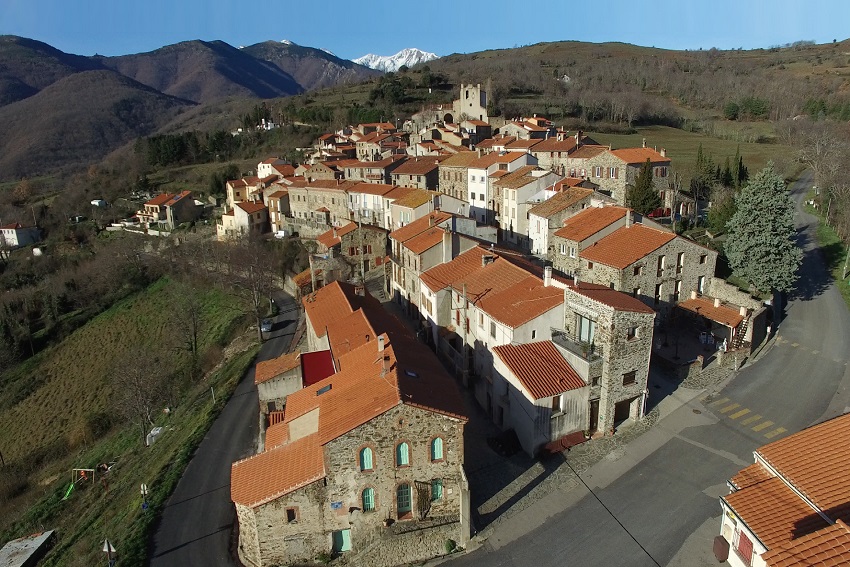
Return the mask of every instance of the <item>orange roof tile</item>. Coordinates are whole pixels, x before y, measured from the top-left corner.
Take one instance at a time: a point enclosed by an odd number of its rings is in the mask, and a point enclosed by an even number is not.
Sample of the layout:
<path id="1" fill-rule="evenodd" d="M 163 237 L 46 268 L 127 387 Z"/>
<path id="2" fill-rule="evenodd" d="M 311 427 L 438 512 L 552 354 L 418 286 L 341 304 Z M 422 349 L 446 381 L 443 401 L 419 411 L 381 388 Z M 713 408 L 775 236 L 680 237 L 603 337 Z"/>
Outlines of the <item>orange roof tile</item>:
<path id="1" fill-rule="evenodd" d="M 395 200 L 393 204 L 398 206 L 415 209 L 431 201 L 437 193 L 436 192 L 423 189 L 415 189 L 403 197 Z"/>
<path id="2" fill-rule="evenodd" d="M 282 421 L 269 426 L 266 430 L 265 435 L 265 451 L 269 450 L 286 443 L 289 441 L 288 431 L 289 429 L 288 424 Z"/>
<path id="3" fill-rule="evenodd" d="M 261 211 L 266 209 L 266 206 L 261 202 L 239 202 L 235 205 L 244 211 L 249 214 L 253 214 Z"/>
<path id="4" fill-rule="evenodd" d="M 587 159 L 592 158 L 608 150 L 608 146 L 588 145 L 582 145 L 568 157 L 576 159 Z"/>
<path id="5" fill-rule="evenodd" d="M 415 220 L 393 231 L 389 235 L 390 238 L 399 242 L 404 242 L 451 218 L 453 214 L 441 211 L 433 211 L 426 216 Z"/>
<path id="6" fill-rule="evenodd" d="M 174 196 L 174 194 L 168 193 L 162 193 L 145 202 L 145 205 L 158 206 L 164 205 L 167 202 L 171 200 Z"/>
<path id="7" fill-rule="evenodd" d="M 505 145 L 506 149 L 510 151 L 519 151 L 524 150 L 535 151 L 536 146 L 544 140 L 538 139 L 530 139 L 528 140 L 515 140 Z"/>
<path id="8" fill-rule="evenodd" d="M 177 202 L 187 198 L 191 198 L 192 192 L 187 190 L 185 190 L 177 194 L 173 195 L 171 199 L 166 202 L 163 206 L 169 207 L 174 206 Z"/>
<path id="9" fill-rule="evenodd" d="M 252 508 L 271 501 L 306 485 L 321 479 L 325 476 L 323 453 L 318 434 L 313 434 L 234 463 L 231 470 L 231 498 L 233 502 Z"/>
<path id="10" fill-rule="evenodd" d="M 512 136 L 499 135 L 483 140 L 476 145 L 476 148 L 487 149 L 492 148 L 496 146 L 502 146 L 513 141 L 517 139 L 516 137 Z"/>
<path id="11" fill-rule="evenodd" d="M 531 208 L 528 213 L 544 218 L 548 218 L 574 205 L 584 199 L 592 195 L 593 191 L 589 189 L 575 187 L 571 187 L 557 193 L 552 197 L 541 203 Z"/>
<path id="12" fill-rule="evenodd" d="M 476 126 L 490 126 L 488 123 L 481 120 L 473 119 L 467 119 L 462 122 L 463 125 L 463 123 L 467 123 Z"/>
<path id="13" fill-rule="evenodd" d="M 808 428 L 798 433 L 764 446 L 757 450 L 758 454 L 798 490 L 832 518 L 850 519 L 850 426 L 850 412 L 843 415 Z"/>
<path id="14" fill-rule="evenodd" d="M 625 213 L 629 210 L 623 207 L 609 206 L 604 207 L 590 207 L 565 220 L 564 227 L 556 231 L 555 235 L 565 239 L 580 242 L 586 239 L 619 220 L 624 220 Z"/>
<path id="15" fill-rule="evenodd" d="M 441 160 L 441 156 L 430 156 L 426 157 L 420 157 L 409 159 L 394 170 L 391 175 L 425 175 L 437 169 Z"/>
<path id="16" fill-rule="evenodd" d="M 394 187 L 392 190 L 384 194 L 383 197 L 389 200 L 396 200 L 401 199 L 413 192 L 420 190 L 413 187 Z"/>
<path id="17" fill-rule="evenodd" d="M 757 462 L 743 469 L 737 474 L 730 479 L 730 483 L 738 490 L 742 489 L 747 487 L 772 478 L 774 475 L 769 471 L 760 463 Z"/>
<path id="18" fill-rule="evenodd" d="M 257 362 L 255 369 L 255 384 L 260 384 L 268 381 L 282 374 L 299 366 L 301 351 L 296 351 L 292 353 L 285 354 L 273 359 Z"/>
<path id="19" fill-rule="evenodd" d="M 641 224 L 633 224 L 629 227 L 621 227 L 610 234 L 597 241 L 592 245 L 582 250 L 579 255 L 582 259 L 607 265 L 620 269 L 624 269 L 677 237 L 674 233 L 651 228 Z"/>
<path id="20" fill-rule="evenodd" d="M 285 190 L 279 190 L 272 193 L 268 196 L 268 198 L 273 199 L 278 199 L 287 196 L 289 192 L 288 191 L 288 190 L 283 189 Z"/>
<path id="21" fill-rule="evenodd" d="M 744 318 L 737 309 L 731 308 L 725 305 L 715 307 L 712 299 L 705 297 L 698 297 L 696 298 L 690 298 L 677 304 L 678 307 L 702 316 L 710 320 L 732 328 L 737 327 Z"/>
<path id="22" fill-rule="evenodd" d="M 486 169 L 495 164 L 510 163 L 517 160 L 522 159 L 525 154 L 521 152 L 508 152 L 502 153 L 492 152 L 494 153 L 487 154 L 471 162 L 468 167 L 472 169 Z"/>
<path id="23" fill-rule="evenodd" d="M 424 272 L 420 276 L 421 282 L 434 292 L 453 286 L 454 283 L 467 277 L 481 268 L 482 261 L 481 257 L 489 253 L 479 245 L 459 255 L 450 262 L 440 264 Z"/>
<path id="24" fill-rule="evenodd" d="M 467 297 L 472 303 L 477 303 L 486 297 L 494 296 L 528 278 L 529 272 L 492 251 L 486 251 L 479 246 L 461 254 L 450 262 L 438 265 L 423 273 L 419 278 L 434 292 L 450 286 L 457 291 L 462 291 L 465 285 Z M 493 260 L 485 265 L 481 263 L 484 255 L 491 255 Z"/>
<path id="25" fill-rule="evenodd" d="M 571 285 L 569 289 L 574 291 L 590 299 L 619 311 L 625 311 L 650 314 L 655 314 L 653 309 L 638 299 L 628 294 L 611 289 L 610 287 L 586 282 L 580 282 L 579 286 Z"/>
<path id="26" fill-rule="evenodd" d="M 448 157 L 440 163 L 440 167 L 460 167 L 464 168 L 470 166 L 468 165 L 478 159 L 478 155 L 477 152 L 467 151 L 462 151 Z"/>
<path id="27" fill-rule="evenodd" d="M 532 171 L 541 171 L 541 169 L 535 165 L 525 165 L 505 175 L 493 183 L 498 187 L 515 189 L 533 183 L 537 178 L 532 175 Z"/>
<path id="28" fill-rule="evenodd" d="M 763 559 L 769 567 L 792 567 L 803 566 L 836 567 L 850 565 L 850 529 L 846 523 L 839 519 L 836 524 L 778 546 L 761 555 Z"/>
<path id="29" fill-rule="evenodd" d="M 778 477 L 772 478 L 730 494 L 722 498 L 746 524 L 759 540 L 769 549 L 830 525 L 801 499 Z"/>
<path id="30" fill-rule="evenodd" d="M 551 341 L 543 341 L 517 345 L 509 344 L 493 347 L 494 352 L 517 378 L 534 401 L 557 395 L 570 390 L 578 389 L 587 385 L 561 354 Z"/>
<path id="31" fill-rule="evenodd" d="M 664 157 L 658 152 L 651 148 L 622 148 L 624 149 L 612 150 L 609 152 L 629 165 L 638 165 L 644 163 L 648 158 L 653 163 L 670 163 L 670 158 Z"/>
<path id="32" fill-rule="evenodd" d="M 311 283 L 312 281 L 312 276 L 310 268 L 308 268 L 292 277 L 293 281 L 299 288 Z M 321 273 L 321 269 L 316 270 L 317 274 Z"/>
<path id="33" fill-rule="evenodd" d="M 332 228 L 318 236 L 315 240 L 328 248 L 335 246 L 341 242 L 341 236 L 347 234 L 356 230 L 357 226 L 354 222 L 350 222 L 347 224 L 338 228 Z"/>
<path id="34" fill-rule="evenodd" d="M 527 278 L 514 285 L 509 287 L 498 293 L 485 297 L 478 306 L 494 319 L 514 329 L 534 319 L 551 310 L 563 305 L 564 293 L 561 288 L 550 286 L 546 287 L 540 278 L 529 274 Z"/>
<path id="35" fill-rule="evenodd" d="M 420 254 L 442 242 L 443 236 L 445 233 L 445 228 L 435 226 L 428 229 L 416 236 L 405 241 L 402 245 L 415 254 Z"/>
<path id="36" fill-rule="evenodd" d="M 539 144 L 534 146 L 531 151 L 532 153 L 543 152 L 569 152 L 576 148 L 575 136 L 567 136 L 560 140 L 555 135 L 545 140 L 539 140 Z"/>
<path id="37" fill-rule="evenodd" d="M 395 186 L 387 184 L 376 184 L 361 182 L 359 182 L 348 190 L 351 193 L 358 193 L 374 195 L 385 195 L 394 189 Z"/>

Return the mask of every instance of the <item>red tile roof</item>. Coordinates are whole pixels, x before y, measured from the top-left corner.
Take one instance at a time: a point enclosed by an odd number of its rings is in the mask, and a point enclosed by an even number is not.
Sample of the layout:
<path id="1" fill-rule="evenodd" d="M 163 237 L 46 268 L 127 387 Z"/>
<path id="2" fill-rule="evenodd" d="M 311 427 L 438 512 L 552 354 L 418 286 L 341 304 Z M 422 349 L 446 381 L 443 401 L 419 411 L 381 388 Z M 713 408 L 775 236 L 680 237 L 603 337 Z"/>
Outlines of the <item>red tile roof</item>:
<path id="1" fill-rule="evenodd" d="M 744 316 L 740 315 L 739 310 L 731 308 L 725 305 L 715 307 L 712 299 L 707 297 L 698 297 L 696 298 L 690 298 L 677 304 L 678 307 L 702 316 L 710 320 L 732 328 L 736 327 L 743 321 Z"/>
<path id="2" fill-rule="evenodd" d="M 588 261 L 596 262 L 620 269 L 624 269 L 676 238 L 674 233 L 656 229 L 640 224 L 633 224 L 629 227 L 621 227 L 580 252 L 579 256 Z"/>
<path id="3" fill-rule="evenodd" d="M 374 195 L 385 195 L 394 189 L 395 185 L 383 184 L 376 184 L 361 182 L 348 189 L 349 193 L 358 193 Z"/>
<path id="4" fill-rule="evenodd" d="M 527 150 L 533 152 L 536 150 L 536 146 L 544 140 L 538 139 L 530 139 L 528 140 L 515 140 L 504 146 L 510 151 L 518 151 Z"/>
<path id="5" fill-rule="evenodd" d="M 424 189 L 415 189 L 403 197 L 402 197 L 395 200 L 393 204 L 399 206 L 414 209 L 423 205 L 434 199 L 437 194 L 435 191 L 431 191 Z"/>
<path id="6" fill-rule="evenodd" d="M 276 447 L 284 444 L 289 441 L 288 430 L 288 424 L 282 421 L 269 426 L 266 430 L 265 435 L 264 451 L 267 451 Z"/>
<path id="7" fill-rule="evenodd" d="M 531 208 L 528 213 L 544 218 L 548 218 L 574 205 L 584 199 L 592 195 L 593 191 L 589 189 L 571 187 L 557 193 L 552 197 L 541 203 Z"/>
<path id="8" fill-rule="evenodd" d="M 768 551 L 761 556 L 770 567 L 792 567 L 803 566 L 836 567 L 850 565 L 850 529 L 846 523 L 839 519 L 834 525 L 778 546 Z"/>
<path id="9" fill-rule="evenodd" d="M 1 226 L 0 225 L 0 229 L 19 229 L 24 227 L 18 222 L 14 222 L 9 224 Z"/>
<path id="10" fill-rule="evenodd" d="M 389 235 L 390 238 L 399 242 L 404 242 L 451 218 L 453 214 L 441 211 L 433 211 L 426 216 L 415 220 L 402 227 L 392 231 Z"/>
<path id="11" fill-rule="evenodd" d="M 261 211 L 266 210 L 266 206 L 261 202 L 239 202 L 235 204 L 235 205 L 244 211 L 249 214 L 253 214 Z"/>
<path id="12" fill-rule="evenodd" d="M 255 384 L 260 384 L 268 381 L 288 371 L 300 366 L 300 351 L 296 351 L 292 353 L 285 354 L 273 359 L 257 362 L 255 369 Z"/>
<path id="13" fill-rule="evenodd" d="M 441 156 L 430 156 L 426 157 L 420 157 L 409 159 L 398 167 L 392 171 L 392 175 L 426 175 L 438 168 L 441 160 Z"/>
<path id="14" fill-rule="evenodd" d="M 272 193 L 268 196 L 271 199 L 278 199 L 284 197 L 288 195 L 288 190 L 283 189 L 285 190 L 279 190 Z"/>
<path id="15" fill-rule="evenodd" d="M 545 287 L 541 278 L 529 274 L 526 278 L 500 292 L 488 296 L 481 300 L 478 306 L 494 319 L 512 328 L 518 327 L 550 311 L 563 305 L 564 297 L 563 289 L 552 286 Z"/>
<path id="16" fill-rule="evenodd" d="M 775 476 L 771 473 L 760 463 L 757 462 L 743 469 L 737 474 L 730 479 L 730 483 L 738 490 L 739 490 L 766 480 Z"/>
<path id="17" fill-rule="evenodd" d="M 332 228 L 318 236 L 316 240 L 327 248 L 331 248 L 341 242 L 341 236 L 352 232 L 357 229 L 357 224 L 351 222 L 339 228 Z"/>
<path id="18" fill-rule="evenodd" d="M 620 220 L 624 220 L 627 209 L 623 207 L 608 206 L 604 207 L 590 207 L 565 220 L 564 227 L 556 231 L 555 235 L 565 239 L 580 242 L 586 239 L 614 223 Z"/>
<path id="19" fill-rule="evenodd" d="M 664 157 L 658 152 L 651 148 L 623 148 L 625 149 L 611 150 L 610 153 L 630 165 L 638 165 L 643 164 L 648 158 L 653 163 L 670 163 L 670 158 Z"/>
<path id="20" fill-rule="evenodd" d="M 175 205 L 179 201 L 186 198 L 191 198 L 192 192 L 187 190 L 172 196 L 172 198 L 166 202 L 163 206 L 169 207 Z"/>
<path id="21" fill-rule="evenodd" d="M 162 193 L 151 199 L 146 202 L 145 205 L 158 206 L 162 206 L 173 198 L 175 194 L 167 193 Z"/>
<path id="22" fill-rule="evenodd" d="M 557 395 L 570 390 L 581 388 L 587 385 L 561 354 L 551 340 L 517 345 L 510 344 L 493 347 L 493 351 L 516 377 L 533 400 L 538 400 Z"/>
<path id="23" fill-rule="evenodd" d="M 467 151 L 462 151 L 448 157 L 440 163 L 440 167 L 468 167 L 470 163 L 471 163 L 478 159 L 477 152 Z"/>
<path id="24" fill-rule="evenodd" d="M 541 169 L 535 165 L 527 165 L 518 168 L 512 172 L 506 174 L 493 183 L 498 187 L 514 189 L 525 186 L 536 181 L 537 177 L 532 174 L 533 171 L 541 171 Z"/>
<path id="25" fill-rule="evenodd" d="M 427 250 L 441 243 L 446 230 L 441 227 L 434 226 L 428 229 L 416 236 L 405 241 L 402 245 L 415 254 L 421 254 Z"/>
<path id="26" fill-rule="evenodd" d="M 586 145 L 582 145 L 572 153 L 569 157 L 575 159 L 587 159 L 592 158 L 608 150 L 608 146 Z"/>
<path id="27" fill-rule="evenodd" d="M 474 169 L 486 169 L 495 164 L 510 163 L 517 160 L 522 159 L 525 154 L 521 152 L 507 152 L 503 153 L 493 152 L 494 153 L 487 154 L 475 160 L 468 165 L 469 168 Z"/>
<path id="28" fill-rule="evenodd" d="M 616 310 L 641 313 L 651 314 L 655 313 L 653 309 L 638 299 L 630 295 L 612 289 L 608 286 L 601 285 L 584 282 L 580 282 L 579 286 L 571 285 L 569 289 L 601 304 L 606 305 Z"/>
<path id="29" fill-rule="evenodd" d="M 276 499 L 292 491 L 323 478 L 325 474 L 323 453 L 318 434 L 312 434 L 240 461 L 233 463 L 231 474 L 231 498 L 233 502 L 252 508 Z"/>
<path id="30" fill-rule="evenodd" d="M 575 136 L 569 136 L 565 137 L 561 140 L 558 140 L 557 136 L 552 136 L 545 140 L 539 140 L 539 144 L 535 145 L 531 151 L 532 153 L 541 152 L 569 152 L 575 149 L 576 145 Z"/>

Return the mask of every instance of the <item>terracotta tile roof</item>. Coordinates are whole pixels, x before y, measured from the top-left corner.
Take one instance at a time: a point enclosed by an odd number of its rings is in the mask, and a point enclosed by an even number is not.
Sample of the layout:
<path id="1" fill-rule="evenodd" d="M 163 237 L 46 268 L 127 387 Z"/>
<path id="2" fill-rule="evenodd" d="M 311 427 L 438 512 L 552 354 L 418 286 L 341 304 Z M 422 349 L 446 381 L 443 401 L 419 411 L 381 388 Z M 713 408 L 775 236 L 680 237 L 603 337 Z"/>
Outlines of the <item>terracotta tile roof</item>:
<path id="1" fill-rule="evenodd" d="M 531 172 L 536 171 L 541 171 L 541 169 L 535 165 L 527 165 L 517 169 L 500 178 L 500 179 L 494 183 L 500 187 L 514 189 L 519 188 L 534 182 L 537 178 L 532 175 Z"/>
<path id="2" fill-rule="evenodd" d="M 564 137 L 562 140 L 558 140 L 557 135 L 544 140 L 540 140 L 538 144 L 533 147 L 531 151 L 532 153 L 541 152 L 569 152 L 575 149 L 576 145 L 575 137 L 571 136 Z"/>
<path id="3" fill-rule="evenodd" d="M 265 451 L 269 450 L 286 443 L 289 441 L 288 431 L 289 429 L 288 424 L 282 421 L 269 426 L 266 430 L 265 435 Z"/>
<path id="4" fill-rule="evenodd" d="M 850 565 L 850 530 L 845 522 L 838 520 L 835 524 L 771 549 L 762 555 L 762 559 L 771 567 L 793 567 L 809 565 L 817 565 L 821 567 L 836 567 Z"/>
<path id="5" fill-rule="evenodd" d="M 397 200 L 402 198 L 419 189 L 411 187 L 394 187 L 392 190 L 384 194 L 384 198 L 391 200 Z"/>
<path id="6" fill-rule="evenodd" d="M 696 298 L 690 298 L 677 304 L 678 307 L 702 316 L 710 320 L 732 328 L 737 327 L 744 318 L 737 309 L 734 309 L 722 304 L 716 308 L 712 299 L 707 297 L 698 297 Z"/>
<path id="7" fill-rule="evenodd" d="M 510 151 L 519 151 L 528 150 L 533 152 L 538 144 L 539 144 L 544 140 L 538 139 L 531 139 L 527 140 L 515 140 L 505 145 L 505 148 Z"/>
<path id="8" fill-rule="evenodd" d="M 434 292 L 453 286 L 454 282 L 462 280 L 481 268 L 482 261 L 481 258 L 490 252 L 479 246 L 471 249 L 459 255 L 450 262 L 446 263 L 440 264 L 424 272 L 420 276 L 421 282 Z"/>
<path id="9" fill-rule="evenodd" d="M 266 210 L 266 206 L 261 202 L 239 202 L 234 205 L 249 214 L 253 214 L 261 211 Z"/>
<path id="10" fill-rule="evenodd" d="M 478 155 L 477 152 L 467 151 L 462 151 L 448 157 L 440 163 L 440 167 L 468 167 L 470 163 L 471 163 L 478 159 Z"/>
<path id="11" fill-rule="evenodd" d="M 294 275 L 292 278 L 293 281 L 299 288 L 312 283 L 312 276 L 310 268 L 308 268 L 298 274 Z M 317 274 L 322 271 L 321 270 L 317 270 Z"/>
<path id="12" fill-rule="evenodd" d="M 576 159 L 587 159 L 592 158 L 608 150 L 607 146 L 586 145 L 582 145 L 568 157 Z"/>
<path id="13" fill-rule="evenodd" d="M 285 354 L 273 359 L 257 362 L 255 369 L 255 384 L 260 384 L 268 381 L 278 376 L 283 373 L 300 366 L 300 351 L 296 351 L 292 353 Z"/>
<path id="14" fill-rule="evenodd" d="M 289 192 L 288 191 L 288 190 L 283 189 L 285 190 L 279 190 L 272 193 L 268 196 L 268 198 L 273 199 L 279 199 L 287 196 Z"/>
<path id="15" fill-rule="evenodd" d="M 14 222 L 9 224 L 1 226 L 0 225 L 0 229 L 19 229 L 24 227 L 18 222 Z"/>
<path id="16" fill-rule="evenodd" d="M 441 243 L 445 232 L 444 228 L 435 226 L 428 229 L 416 236 L 405 241 L 402 245 L 415 254 L 421 254 L 427 250 Z"/>
<path id="17" fill-rule="evenodd" d="M 333 228 L 323 233 L 316 238 L 317 242 L 322 243 L 325 247 L 330 248 L 341 243 L 341 236 L 345 235 L 357 229 L 357 224 L 350 222 L 347 224 L 338 228 Z"/>
<path id="18" fill-rule="evenodd" d="M 467 119 L 462 122 L 463 125 L 463 123 L 467 123 L 476 126 L 489 126 L 489 124 L 488 123 L 481 120 L 473 119 Z"/>
<path id="19" fill-rule="evenodd" d="M 393 205 L 414 209 L 427 203 L 432 200 L 437 193 L 436 192 L 423 189 L 415 189 L 408 194 L 394 201 Z"/>
<path id="20" fill-rule="evenodd" d="M 286 177 L 295 175 L 295 167 L 290 164 L 273 164 L 272 168 L 276 170 L 280 175 Z"/>
<path id="21" fill-rule="evenodd" d="M 503 153 L 493 152 L 494 153 L 487 154 L 470 163 L 468 167 L 474 169 L 486 169 L 495 164 L 509 163 L 523 158 L 524 154 L 521 152 L 507 152 Z"/>
<path id="22" fill-rule="evenodd" d="M 738 490 L 740 490 L 747 487 L 772 478 L 774 475 L 767 470 L 761 463 L 756 462 L 742 470 L 730 479 L 730 483 Z"/>
<path id="23" fill-rule="evenodd" d="M 621 227 L 580 252 L 580 258 L 614 267 L 620 269 L 624 269 L 677 237 L 674 233 L 647 227 L 641 224 L 633 224 L 629 227 Z"/>
<path id="24" fill-rule="evenodd" d="M 506 171 L 508 170 L 503 170 L 499 169 L 494 171 L 490 174 L 489 175 L 490 178 L 497 179 L 509 175 L 510 172 Z"/>
<path id="25" fill-rule="evenodd" d="M 831 518 L 850 519 L 850 445 L 850 412 L 759 448 L 756 453 L 796 488 Z"/>
<path id="26" fill-rule="evenodd" d="M 158 206 L 162 206 L 173 198 L 175 194 L 167 193 L 162 193 L 145 202 L 145 205 Z"/>
<path id="27" fill-rule="evenodd" d="M 399 161 L 406 160 L 406 156 L 395 155 L 388 158 L 376 161 L 358 161 L 354 163 L 345 165 L 345 167 L 357 169 L 374 168 L 378 168 L 383 169 Z"/>
<path id="28" fill-rule="evenodd" d="M 533 214 L 539 217 L 548 218 L 574 205 L 584 199 L 592 195 L 593 191 L 590 189 L 571 187 L 557 193 L 552 197 L 541 203 L 534 206 L 528 211 L 529 215 Z"/>
<path id="29" fill-rule="evenodd" d="M 559 352 L 551 341 L 543 341 L 517 345 L 510 344 L 493 347 L 494 352 L 517 378 L 533 400 L 538 400 L 557 395 L 570 390 L 578 389 L 587 385 Z"/>
<path id="30" fill-rule="evenodd" d="M 271 174 L 259 180 L 263 183 L 268 184 L 278 179 L 279 175 L 275 174 Z"/>
<path id="31" fill-rule="evenodd" d="M 565 220 L 564 227 L 556 231 L 555 235 L 565 239 L 580 242 L 586 239 L 614 223 L 620 220 L 624 220 L 627 209 L 623 207 L 608 206 L 604 207 L 590 207 Z"/>
<path id="32" fill-rule="evenodd" d="M 451 286 L 457 292 L 462 292 L 465 284 L 467 297 L 473 303 L 477 303 L 487 297 L 496 295 L 528 278 L 529 272 L 492 251 L 485 250 L 479 246 L 471 249 L 458 256 L 450 262 L 438 265 L 420 275 L 421 281 L 434 292 Z M 482 258 L 486 254 L 492 256 L 494 260 L 482 266 Z"/>
<path id="33" fill-rule="evenodd" d="M 355 287 L 351 284 L 339 281 L 335 281 L 302 298 L 302 303 L 305 309 L 308 323 L 311 324 L 317 337 L 325 336 L 327 327 L 336 319 L 342 316 L 347 315 L 359 308 L 365 299 L 355 293 Z"/>
<path id="34" fill-rule="evenodd" d="M 235 188 L 236 187 L 243 187 L 247 186 L 247 183 L 245 179 L 241 179 L 230 180 L 226 181 L 226 184 L 230 185 Z"/>
<path id="35" fill-rule="evenodd" d="M 578 187 L 582 183 L 586 181 L 584 178 L 567 177 L 556 183 L 554 187 L 555 191 L 563 191 L 569 188 Z"/>
<path id="36" fill-rule="evenodd" d="M 233 502 L 252 508 L 271 501 L 308 484 L 324 478 L 325 474 L 323 452 L 317 433 L 277 447 L 244 460 L 233 463 L 231 474 L 231 498 Z"/>
<path id="37" fill-rule="evenodd" d="M 487 149 L 493 148 L 495 146 L 502 146 L 513 141 L 517 139 L 516 137 L 512 136 L 497 136 L 483 140 L 476 145 L 476 148 Z"/>
<path id="38" fill-rule="evenodd" d="M 610 153 L 630 165 L 638 165 L 643 164 L 648 158 L 653 163 L 670 163 L 670 158 L 664 157 L 658 152 L 651 148 L 623 148 L 625 149 L 610 150 Z"/>
<path id="39" fill-rule="evenodd" d="M 322 206 L 324 207 L 322 207 L 315 209 L 315 212 L 328 213 L 331 211 L 326 207 Z"/>
<path id="40" fill-rule="evenodd" d="M 430 156 L 426 157 L 420 157 L 409 159 L 398 167 L 392 171 L 392 175 L 425 175 L 437 169 L 441 160 L 441 156 Z"/>
<path id="41" fill-rule="evenodd" d="M 191 198 L 193 192 L 186 190 L 178 194 L 172 196 L 170 200 L 164 204 L 165 207 L 169 207 L 174 206 L 177 202 L 187 198 Z"/>
<path id="42" fill-rule="evenodd" d="M 828 526 L 829 524 L 801 499 L 777 476 L 728 495 L 722 498 L 746 524 L 759 540 L 769 549 Z"/>
<path id="43" fill-rule="evenodd" d="M 653 309 L 638 299 L 630 295 L 612 289 L 608 286 L 601 285 L 584 282 L 581 282 L 577 287 L 573 283 L 568 289 L 590 299 L 619 311 L 624 311 L 651 314 L 655 313 Z"/>
<path id="44" fill-rule="evenodd" d="M 545 287 L 542 280 L 538 277 L 529 274 L 527 278 L 514 285 L 507 288 L 498 293 L 488 296 L 481 300 L 478 306 L 494 319 L 512 328 L 518 327 L 540 316 L 545 313 L 563 305 L 564 293 L 561 288 L 551 286 Z"/>
<path id="45" fill-rule="evenodd" d="M 415 220 L 393 231 L 389 234 L 389 238 L 401 242 L 405 242 L 410 239 L 451 218 L 453 214 L 441 211 L 433 211 L 426 216 Z"/>
<path id="46" fill-rule="evenodd" d="M 387 184 L 374 184 L 362 182 L 359 182 L 348 190 L 351 193 L 357 193 L 375 195 L 385 195 L 394 189 L 395 186 Z"/>

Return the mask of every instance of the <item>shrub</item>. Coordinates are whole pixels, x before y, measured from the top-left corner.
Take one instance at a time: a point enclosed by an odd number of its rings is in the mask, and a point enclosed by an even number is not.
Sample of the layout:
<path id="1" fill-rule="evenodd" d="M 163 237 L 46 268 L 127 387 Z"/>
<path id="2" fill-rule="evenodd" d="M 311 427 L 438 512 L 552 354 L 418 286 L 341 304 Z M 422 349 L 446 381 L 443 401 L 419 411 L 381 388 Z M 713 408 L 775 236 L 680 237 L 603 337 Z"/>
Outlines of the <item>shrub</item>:
<path id="1" fill-rule="evenodd" d="M 455 540 L 451 539 L 447 539 L 445 542 L 445 549 L 447 554 L 449 554 L 453 552 L 457 549 L 457 545 Z"/>

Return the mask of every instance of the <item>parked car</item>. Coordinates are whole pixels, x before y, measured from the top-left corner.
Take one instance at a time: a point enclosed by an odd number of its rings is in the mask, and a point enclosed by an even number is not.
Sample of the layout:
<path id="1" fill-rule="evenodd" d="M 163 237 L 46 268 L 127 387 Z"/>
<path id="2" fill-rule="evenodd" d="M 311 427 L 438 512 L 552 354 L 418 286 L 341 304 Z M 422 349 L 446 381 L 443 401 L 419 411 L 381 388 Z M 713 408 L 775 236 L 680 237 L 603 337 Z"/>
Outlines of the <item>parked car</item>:
<path id="1" fill-rule="evenodd" d="M 271 319 L 263 319 L 261 323 L 260 330 L 265 333 L 271 331 L 273 326 L 273 323 Z"/>

